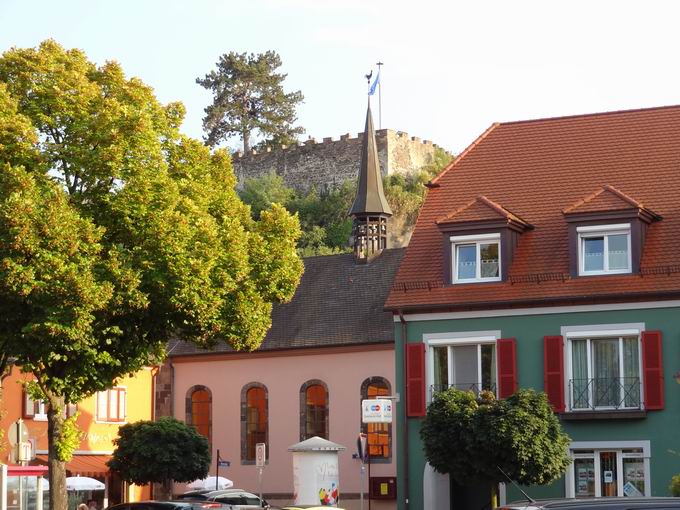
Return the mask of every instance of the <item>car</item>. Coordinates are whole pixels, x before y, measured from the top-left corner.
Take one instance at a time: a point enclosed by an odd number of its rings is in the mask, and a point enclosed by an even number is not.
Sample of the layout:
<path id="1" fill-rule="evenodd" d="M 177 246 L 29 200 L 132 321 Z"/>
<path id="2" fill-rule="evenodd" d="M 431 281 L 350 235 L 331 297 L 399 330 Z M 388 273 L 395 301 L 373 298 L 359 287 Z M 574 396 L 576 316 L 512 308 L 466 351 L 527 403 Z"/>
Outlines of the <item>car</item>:
<path id="1" fill-rule="evenodd" d="M 676 509 L 680 510 L 680 498 L 660 497 L 611 497 L 607 498 L 567 498 L 543 500 L 529 500 L 517 501 L 504 505 L 496 510 L 667 510 Z"/>
<path id="2" fill-rule="evenodd" d="M 214 491 L 216 495 L 207 495 L 206 501 L 215 502 L 230 506 L 235 510 L 260 509 L 270 509 L 271 507 L 266 500 L 258 498 L 260 497 L 244 490 L 232 488 L 220 491 Z"/>
<path id="3" fill-rule="evenodd" d="M 286 506 L 281 509 L 282 510 L 327 510 L 332 507 L 324 506 L 315 506 L 317 505 L 310 506 L 306 505 L 302 505 L 300 506 Z M 338 507 L 333 507 L 332 506 L 333 510 L 343 510 L 342 508 Z"/>
<path id="4" fill-rule="evenodd" d="M 220 503 L 211 501 L 190 501 L 182 500 L 160 501 L 149 500 L 151 501 L 146 501 L 122 503 L 108 507 L 107 510 L 198 510 L 211 509 L 215 510 L 224 506 Z"/>

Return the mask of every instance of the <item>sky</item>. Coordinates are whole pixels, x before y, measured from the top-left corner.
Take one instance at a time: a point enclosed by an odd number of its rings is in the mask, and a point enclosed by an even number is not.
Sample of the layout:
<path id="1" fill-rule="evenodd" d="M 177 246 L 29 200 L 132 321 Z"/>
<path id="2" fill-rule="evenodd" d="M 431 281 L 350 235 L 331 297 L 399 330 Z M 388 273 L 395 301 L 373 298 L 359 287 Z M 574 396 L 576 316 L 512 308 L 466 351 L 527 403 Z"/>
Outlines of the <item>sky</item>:
<path id="1" fill-rule="evenodd" d="M 303 0 L 31 0 L 0 0 L 0 52 L 13 47 L 32 47 L 51 37 L 67 48 L 79 47 L 97 64 L 116 59 L 129 76 L 137 76 L 154 88 L 161 102 L 182 101 L 187 109 L 183 132 L 201 139 L 203 110 L 211 101 L 211 94 L 194 82 L 213 69 L 220 55 L 232 51 L 257 53 L 272 49 L 282 57 L 286 91 L 301 90 L 306 99 L 298 110 L 298 124 L 317 140 L 363 130 L 366 101 L 366 75 L 382 60 L 382 126 L 432 141 L 457 154 L 494 122 L 676 104 L 680 104 L 680 32 L 677 28 L 680 3 L 671 1 L 563 1 Z M 377 96 L 371 104 L 378 124 Z"/>

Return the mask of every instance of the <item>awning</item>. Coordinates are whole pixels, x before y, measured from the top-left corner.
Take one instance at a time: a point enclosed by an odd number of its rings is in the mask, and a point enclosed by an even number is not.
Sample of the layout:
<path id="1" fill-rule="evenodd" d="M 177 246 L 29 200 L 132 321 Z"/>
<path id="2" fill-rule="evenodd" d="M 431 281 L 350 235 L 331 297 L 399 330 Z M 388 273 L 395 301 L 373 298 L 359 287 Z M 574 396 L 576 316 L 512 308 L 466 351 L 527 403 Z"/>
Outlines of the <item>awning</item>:
<path id="1" fill-rule="evenodd" d="M 47 476 L 48 470 L 46 466 L 27 466 L 7 465 L 7 472 L 8 476 Z"/>
<path id="2" fill-rule="evenodd" d="M 74 455 L 70 462 L 66 462 L 66 469 L 69 476 L 77 476 L 102 477 L 108 475 L 109 469 L 105 464 L 111 459 L 111 455 Z M 45 465 L 47 464 L 47 455 L 36 455 L 36 462 Z"/>

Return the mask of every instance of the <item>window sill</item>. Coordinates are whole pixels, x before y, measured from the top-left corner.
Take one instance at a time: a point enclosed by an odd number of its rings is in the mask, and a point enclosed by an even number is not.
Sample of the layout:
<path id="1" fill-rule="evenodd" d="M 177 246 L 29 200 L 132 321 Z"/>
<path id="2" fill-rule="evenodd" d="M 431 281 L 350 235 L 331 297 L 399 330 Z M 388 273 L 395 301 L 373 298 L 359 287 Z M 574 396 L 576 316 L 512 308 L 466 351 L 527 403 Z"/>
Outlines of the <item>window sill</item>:
<path id="1" fill-rule="evenodd" d="M 99 419 L 95 420 L 95 423 L 100 424 L 120 425 L 124 425 L 128 423 L 127 422 L 126 420 L 115 421 L 97 420 Z"/>
<path id="2" fill-rule="evenodd" d="M 613 410 L 591 411 L 568 411 L 559 415 L 562 421 L 567 421 L 599 420 L 626 419 L 645 419 L 647 414 L 646 410 L 636 409 L 631 409 L 629 410 Z"/>

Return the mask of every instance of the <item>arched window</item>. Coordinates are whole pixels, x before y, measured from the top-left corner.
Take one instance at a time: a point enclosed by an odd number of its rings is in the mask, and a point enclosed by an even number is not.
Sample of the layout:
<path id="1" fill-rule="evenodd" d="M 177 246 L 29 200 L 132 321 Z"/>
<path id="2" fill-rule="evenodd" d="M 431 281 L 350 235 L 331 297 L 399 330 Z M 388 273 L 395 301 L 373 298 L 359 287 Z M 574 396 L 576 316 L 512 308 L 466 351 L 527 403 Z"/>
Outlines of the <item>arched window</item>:
<path id="1" fill-rule="evenodd" d="M 261 443 L 268 444 L 268 390 L 262 383 L 252 382 L 243 387 L 241 393 L 241 459 L 243 464 L 250 464 L 255 462 L 256 458 L 256 444 Z M 266 451 L 267 458 L 269 455 L 269 449 L 267 446 Z"/>
<path id="2" fill-rule="evenodd" d="M 388 462 L 391 460 L 392 450 L 391 424 L 385 423 L 370 423 L 366 424 L 362 423 L 362 432 L 367 435 L 367 444 L 371 462 Z M 370 399 L 379 398 L 391 395 L 391 387 L 389 382 L 383 377 L 372 377 L 367 379 L 362 383 L 361 390 L 361 399 Z"/>
<path id="3" fill-rule="evenodd" d="M 185 422 L 193 427 L 211 443 L 212 415 L 211 417 L 212 398 L 210 389 L 201 385 L 191 387 L 187 392 L 186 401 L 186 417 Z"/>
<path id="4" fill-rule="evenodd" d="M 300 391 L 300 437 L 301 441 L 317 436 L 327 439 L 329 438 L 329 397 L 327 385 L 323 381 L 317 380 L 310 380 L 303 384 Z"/>

